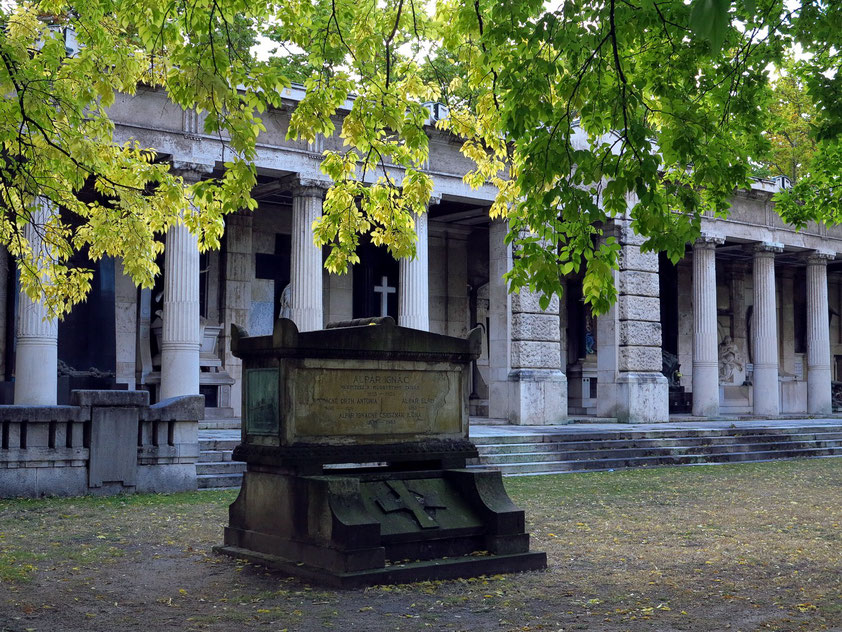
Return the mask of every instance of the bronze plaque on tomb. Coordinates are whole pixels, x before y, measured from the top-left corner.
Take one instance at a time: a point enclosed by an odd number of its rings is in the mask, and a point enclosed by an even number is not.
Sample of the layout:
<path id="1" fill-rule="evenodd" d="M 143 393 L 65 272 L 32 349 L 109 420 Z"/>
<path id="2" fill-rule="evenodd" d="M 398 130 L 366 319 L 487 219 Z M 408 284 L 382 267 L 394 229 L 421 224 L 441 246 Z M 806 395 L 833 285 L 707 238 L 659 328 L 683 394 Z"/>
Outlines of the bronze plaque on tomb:
<path id="1" fill-rule="evenodd" d="M 246 419 L 246 433 L 260 435 L 277 435 L 280 430 L 279 424 L 278 391 L 279 374 L 278 369 L 248 369 L 246 373 L 247 402 Z"/>
<path id="2" fill-rule="evenodd" d="M 369 368 L 297 368 L 288 383 L 291 387 L 290 403 L 294 408 L 295 427 L 293 431 L 296 439 L 307 437 L 351 437 L 358 436 L 373 439 L 378 436 L 389 437 L 393 440 L 399 436 L 462 435 L 462 370 L 393 370 Z"/>

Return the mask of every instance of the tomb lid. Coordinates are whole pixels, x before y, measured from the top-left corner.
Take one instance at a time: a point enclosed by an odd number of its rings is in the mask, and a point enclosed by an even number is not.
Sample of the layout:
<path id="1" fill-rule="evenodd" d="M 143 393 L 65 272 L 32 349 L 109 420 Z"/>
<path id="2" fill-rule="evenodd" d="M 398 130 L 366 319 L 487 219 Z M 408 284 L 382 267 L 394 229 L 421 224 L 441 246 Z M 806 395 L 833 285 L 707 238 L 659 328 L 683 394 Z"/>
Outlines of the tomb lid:
<path id="1" fill-rule="evenodd" d="M 363 358 L 385 360 L 421 360 L 466 363 L 480 357 L 482 330 L 478 327 L 471 330 L 466 338 L 447 336 L 420 330 L 397 326 L 393 318 L 387 317 L 361 319 L 329 324 L 327 329 L 300 333 L 292 320 L 281 318 L 277 319 L 272 336 L 249 336 L 246 330 L 232 323 L 231 348 L 233 354 L 240 358 L 264 355 L 278 357 L 302 357 Z"/>

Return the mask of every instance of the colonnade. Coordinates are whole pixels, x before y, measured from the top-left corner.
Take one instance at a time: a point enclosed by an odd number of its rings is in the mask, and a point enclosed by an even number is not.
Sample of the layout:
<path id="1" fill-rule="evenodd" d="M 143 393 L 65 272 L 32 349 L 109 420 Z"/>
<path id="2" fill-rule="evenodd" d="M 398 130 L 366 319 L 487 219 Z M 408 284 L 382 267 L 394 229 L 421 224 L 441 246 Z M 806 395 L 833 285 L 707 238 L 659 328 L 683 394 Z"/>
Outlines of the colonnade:
<path id="1" fill-rule="evenodd" d="M 725 242 L 721 236 L 703 235 L 693 246 L 693 415 L 709 417 L 719 414 L 718 342 L 716 300 L 716 246 Z M 751 340 L 753 352 L 752 400 L 753 414 L 771 418 L 780 414 L 779 357 L 777 311 L 775 293 L 775 255 L 783 251 L 783 243 L 763 242 L 752 245 L 754 300 Z M 829 414 L 831 410 L 831 378 L 828 303 L 827 263 L 835 254 L 827 251 L 813 251 L 805 254 L 807 270 L 807 414 Z"/>
<path id="2" fill-rule="evenodd" d="M 161 374 L 160 399 L 199 393 L 201 330 L 200 324 L 199 253 L 197 239 L 183 224 L 171 227 L 166 235 L 161 350 Z M 298 178 L 291 188 L 293 194 L 291 244 L 290 285 L 292 319 L 301 331 L 317 330 L 324 326 L 322 251 L 313 245 L 312 224 L 321 216 L 323 202 L 329 183 L 319 180 Z M 57 353 L 58 327 L 55 319 L 46 319 L 47 311 L 42 301 L 33 301 L 21 292 L 18 310 L 16 373 L 14 400 L 16 404 L 37 405 L 55 405 L 57 401 Z M 418 238 L 416 258 L 400 260 L 399 325 L 429 331 L 428 284 L 429 266 L 427 216 L 423 214 L 415 218 Z M 35 253 L 46 252 L 40 230 L 54 211 L 46 199 L 39 199 L 33 207 L 32 220 L 26 227 L 26 236 Z M 179 163 L 172 166 L 188 183 L 197 181 L 212 170 L 209 165 Z"/>

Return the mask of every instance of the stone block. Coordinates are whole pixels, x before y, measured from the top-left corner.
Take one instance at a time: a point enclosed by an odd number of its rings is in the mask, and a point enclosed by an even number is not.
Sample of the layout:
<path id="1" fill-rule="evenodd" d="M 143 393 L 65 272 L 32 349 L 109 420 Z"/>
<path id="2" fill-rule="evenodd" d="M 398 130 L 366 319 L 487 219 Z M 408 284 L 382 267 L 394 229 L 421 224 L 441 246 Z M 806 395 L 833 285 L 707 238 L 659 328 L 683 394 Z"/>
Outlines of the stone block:
<path id="1" fill-rule="evenodd" d="M 633 346 L 660 347 L 662 340 L 662 327 L 660 322 L 638 321 L 619 321 L 618 326 L 619 342 L 620 346 Z"/>
<path id="2" fill-rule="evenodd" d="M 274 281 L 270 279 L 254 279 L 251 284 L 251 299 L 253 302 L 272 303 L 274 302 Z"/>
<path id="3" fill-rule="evenodd" d="M 186 395 L 169 398 L 150 406 L 145 416 L 146 419 L 155 420 L 196 421 L 204 418 L 204 397 L 200 395 Z"/>
<path id="4" fill-rule="evenodd" d="M 250 281 L 254 276 L 254 261 L 252 257 L 244 254 L 229 253 L 226 263 L 226 278 L 228 282 L 235 281 Z"/>
<path id="5" fill-rule="evenodd" d="M 518 293 L 511 294 L 511 309 L 513 313 L 517 312 L 540 313 L 559 313 L 559 300 L 557 294 L 552 297 L 549 305 L 545 311 L 540 308 L 540 294 L 526 290 L 522 290 Z"/>
<path id="6" fill-rule="evenodd" d="M 524 425 L 549 425 L 567 422 L 567 380 L 563 373 L 557 370 L 517 370 L 511 372 L 509 376 L 511 385 L 510 394 L 510 420 L 513 424 Z"/>
<path id="7" fill-rule="evenodd" d="M 552 314 L 516 313 L 512 315 L 512 321 L 511 332 L 513 340 L 525 340 L 555 342 L 559 341 L 560 333 L 559 318 L 557 314 Z"/>
<path id="8" fill-rule="evenodd" d="M 660 299 L 656 297 L 641 296 L 633 295 L 620 295 L 617 301 L 617 310 L 618 318 L 622 321 L 647 321 L 660 322 Z"/>
<path id="9" fill-rule="evenodd" d="M 626 221 L 617 221 L 616 224 L 617 237 L 619 242 L 623 245 L 636 245 L 638 246 L 644 242 L 645 238 L 639 235 L 632 230 L 630 222 Z"/>
<path id="10" fill-rule="evenodd" d="M 619 398 L 617 412 L 614 416 L 622 423 L 656 423 L 669 421 L 668 398 L 668 383 L 666 377 L 659 373 L 628 373 L 619 375 L 617 382 Z"/>
<path id="11" fill-rule="evenodd" d="M 645 347 L 632 346 L 618 348 L 618 370 L 622 372 L 649 371 L 660 371 L 662 367 L 662 355 L 660 347 Z"/>
<path id="12" fill-rule="evenodd" d="M 88 475 L 88 483 L 91 488 L 101 487 L 105 482 L 120 483 L 126 487 L 134 487 L 136 483 L 138 408 L 108 407 L 97 407 L 92 409 L 91 422 L 90 457 Z M 89 394 L 97 391 L 88 391 Z"/>
<path id="13" fill-rule="evenodd" d="M 659 277 L 658 273 L 634 271 L 627 271 L 619 273 L 619 291 L 620 295 L 633 295 L 653 297 L 658 297 L 660 292 Z"/>
<path id="14" fill-rule="evenodd" d="M 147 493 L 170 493 L 186 491 L 193 491 L 197 489 L 197 480 L 195 464 L 167 464 L 160 465 L 139 466 L 137 476 L 137 491 Z"/>
<path id="15" fill-rule="evenodd" d="M 511 364 L 512 368 L 527 368 L 558 369 L 560 366 L 560 347 L 558 343 L 529 341 L 513 341 L 511 344 Z"/>
<path id="16" fill-rule="evenodd" d="M 140 407 L 149 405 L 149 391 L 89 390 L 74 390 L 71 395 L 71 400 L 74 406 L 118 406 L 122 407 L 131 406 Z"/>
<path id="17" fill-rule="evenodd" d="M 658 273 L 659 269 L 659 261 L 658 254 L 653 252 L 642 253 L 639 246 L 633 245 L 622 246 L 618 259 L 619 269 L 624 271 L 633 270 Z"/>

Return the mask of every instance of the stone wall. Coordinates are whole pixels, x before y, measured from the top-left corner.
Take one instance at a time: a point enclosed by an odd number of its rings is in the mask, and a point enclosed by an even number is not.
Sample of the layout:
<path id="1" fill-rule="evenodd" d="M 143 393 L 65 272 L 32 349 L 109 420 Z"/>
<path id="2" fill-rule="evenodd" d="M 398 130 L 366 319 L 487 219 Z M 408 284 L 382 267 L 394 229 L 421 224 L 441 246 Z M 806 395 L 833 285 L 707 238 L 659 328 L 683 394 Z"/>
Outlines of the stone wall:
<path id="1" fill-rule="evenodd" d="M 198 420 L 202 418 L 204 404 L 202 396 L 177 397 L 149 406 L 149 394 L 145 391 L 74 391 L 71 406 L 0 406 L 0 497 L 69 496 L 87 494 L 104 495 L 125 492 L 169 492 L 193 490 L 197 488 L 195 464 L 198 458 Z"/>

